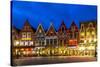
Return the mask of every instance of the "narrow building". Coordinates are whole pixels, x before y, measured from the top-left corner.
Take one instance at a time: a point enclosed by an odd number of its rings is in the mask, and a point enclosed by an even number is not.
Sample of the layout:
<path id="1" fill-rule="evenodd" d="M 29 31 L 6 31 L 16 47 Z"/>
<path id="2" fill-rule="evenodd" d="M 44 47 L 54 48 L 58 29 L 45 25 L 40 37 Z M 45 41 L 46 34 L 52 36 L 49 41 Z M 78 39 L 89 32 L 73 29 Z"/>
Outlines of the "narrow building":
<path id="1" fill-rule="evenodd" d="M 47 32 L 46 33 L 46 46 L 58 47 L 58 43 L 57 40 L 58 40 L 56 31 L 55 30 L 53 24 L 51 24 Z"/>
<path id="2" fill-rule="evenodd" d="M 92 56 L 96 56 L 96 52 L 97 42 L 97 26 L 96 21 L 84 21 L 86 22 L 81 22 L 80 25 L 80 39 L 78 40 L 80 40 L 79 44 L 81 44 L 79 46 L 80 48 L 84 48 L 85 52 L 84 50 L 84 55 Z M 80 49 L 82 50 L 84 49 Z M 87 54 L 87 52 L 88 52 L 88 53 Z"/>
<path id="3" fill-rule="evenodd" d="M 67 46 L 67 29 L 65 23 L 64 25 L 64 21 L 63 20 L 58 30 L 58 42 L 59 46 Z"/>
<path id="4" fill-rule="evenodd" d="M 16 47 L 14 51 L 16 51 L 14 52 L 18 54 L 15 56 L 32 56 L 32 51 L 33 53 L 35 45 L 34 36 L 34 32 L 31 26 L 28 21 L 29 20 L 26 20 L 23 27 L 19 33 L 19 39 L 17 43 L 16 41 L 14 45 L 17 45 L 14 47 Z"/>
<path id="5" fill-rule="evenodd" d="M 35 46 L 38 48 L 45 48 L 46 43 L 44 42 L 46 42 L 45 39 L 45 32 L 41 24 L 39 24 L 37 29 L 35 33 L 35 38 L 36 36 L 35 41 Z"/>
<path id="6" fill-rule="evenodd" d="M 70 35 L 68 42 L 69 40 L 69 42 L 68 46 L 71 47 L 77 47 L 78 45 L 79 39 L 79 35 L 78 28 L 74 21 L 73 21 L 69 29 L 69 37 Z"/>

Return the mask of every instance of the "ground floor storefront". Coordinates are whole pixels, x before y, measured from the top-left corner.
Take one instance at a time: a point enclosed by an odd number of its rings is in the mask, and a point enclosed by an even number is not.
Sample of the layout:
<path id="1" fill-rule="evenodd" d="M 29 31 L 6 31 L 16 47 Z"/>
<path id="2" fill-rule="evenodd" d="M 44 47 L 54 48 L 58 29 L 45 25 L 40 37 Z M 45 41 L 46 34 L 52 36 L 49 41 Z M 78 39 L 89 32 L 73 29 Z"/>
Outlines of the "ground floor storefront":
<path id="1" fill-rule="evenodd" d="M 14 48 L 12 54 L 14 55 L 12 56 L 16 58 L 23 57 L 32 57 L 36 56 L 34 57 L 43 56 L 82 56 L 95 57 L 96 55 L 96 50 L 87 49 L 85 50 L 81 50 L 77 48 L 73 48 L 59 47 L 56 48 L 50 47 L 45 48 L 41 47 L 36 47 L 38 48 L 34 47 L 36 48 L 28 47 L 26 48 L 22 47 L 20 48 Z"/>

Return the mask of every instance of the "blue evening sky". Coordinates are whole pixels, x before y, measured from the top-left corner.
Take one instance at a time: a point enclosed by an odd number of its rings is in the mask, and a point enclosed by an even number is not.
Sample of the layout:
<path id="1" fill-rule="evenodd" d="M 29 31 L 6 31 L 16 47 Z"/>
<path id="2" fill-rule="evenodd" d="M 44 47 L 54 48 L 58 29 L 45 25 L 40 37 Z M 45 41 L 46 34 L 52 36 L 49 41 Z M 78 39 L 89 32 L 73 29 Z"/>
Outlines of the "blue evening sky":
<path id="1" fill-rule="evenodd" d="M 80 20 L 81 21 L 96 20 L 97 18 L 97 7 L 93 5 L 83 5 L 67 4 L 52 3 L 36 2 L 20 1 L 13 1 L 11 3 L 13 4 L 11 5 L 12 11 L 12 22 L 13 26 L 14 26 L 19 29 L 20 29 L 24 26 L 23 25 L 27 19 L 29 21 L 30 25 L 36 29 L 39 23 L 41 23 L 44 29 L 48 29 L 48 28 L 50 25 L 50 23 L 53 23 L 54 26 L 57 31 L 62 21 L 64 21 L 66 25 L 67 28 L 69 28 L 73 20 L 74 22 L 75 20 L 76 25 L 79 27 Z"/>

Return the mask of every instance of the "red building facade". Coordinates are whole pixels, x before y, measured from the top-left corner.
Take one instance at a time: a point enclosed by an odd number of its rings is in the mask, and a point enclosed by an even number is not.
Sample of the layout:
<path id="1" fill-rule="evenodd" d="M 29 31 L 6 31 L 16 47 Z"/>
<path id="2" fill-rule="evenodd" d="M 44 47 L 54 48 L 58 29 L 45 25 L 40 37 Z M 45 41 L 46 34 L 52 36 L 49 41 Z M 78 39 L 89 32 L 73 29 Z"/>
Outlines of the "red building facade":
<path id="1" fill-rule="evenodd" d="M 76 24 L 74 23 L 76 22 L 72 22 L 72 23 L 69 29 L 69 42 L 68 46 L 73 46 L 74 47 L 78 46 L 79 36 L 78 28 Z"/>

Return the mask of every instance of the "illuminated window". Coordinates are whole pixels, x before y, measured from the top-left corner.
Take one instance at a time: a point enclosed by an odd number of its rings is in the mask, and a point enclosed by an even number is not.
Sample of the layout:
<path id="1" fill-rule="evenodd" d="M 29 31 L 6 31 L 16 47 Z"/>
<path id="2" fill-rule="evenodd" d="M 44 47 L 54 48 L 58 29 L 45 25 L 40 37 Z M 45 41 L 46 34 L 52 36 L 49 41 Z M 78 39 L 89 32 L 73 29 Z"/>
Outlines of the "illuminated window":
<path id="1" fill-rule="evenodd" d="M 22 38 L 26 38 L 26 33 L 24 31 L 22 34 Z"/>
<path id="2" fill-rule="evenodd" d="M 19 45 L 19 41 L 15 41 L 15 46 Z"/>
<path id="3" fill-rule="evenodd" d="M 27 38 L 31 38 L 31 32 L 28 32 L 27 34 Z"/>
<path id="4" fill-rule="evenodd" d="M 43 32 L 41 30 L 41 29 L 39 29 L 39 33 Z"/>
<path id="5" fill-rule="evenodd" d="M 33 41 L 30 41 L 29 44 L 30 46 L 33 45 Z"/>
<path id="6" fill-rule="evenodd" d="M 95 33 L 96 32 L 92 31 L 92 35 L 95 35 Z"/>
<path id="7" fill-rule="evenodd" d="M 95 38 L 94 41 L 95 42 L 98 40 Z"/>
<path id="8" fill-rule="evenodd" d="M 24 51 L 24 48 L 21 48 L 21 51 Z"/>
<path id="9" fill-rule="evenodd" d="M 25 41 L 25 46 L 29 45 L 28 44 L 28 41 Z"/>
<path id="10" fill-rule="evenodd" d="M 83 32 L 82 31 L 81 36 L 85 36 L 85 33 Z"/>
<path id="11" fill-rule="evenodd" d="M 86 34 L 88 37 L 90 34 L 88 30 Z"/>
<path id="12" fill-rule="evenodd" d="M 18 53 L 18 49 L 15 49 L 16 55 Z"/>
<path id="13" fill-rule="evenodd" d="M 24 42 L 22 40 L 20 43 L 20 46 L 24 46 Z"/>

